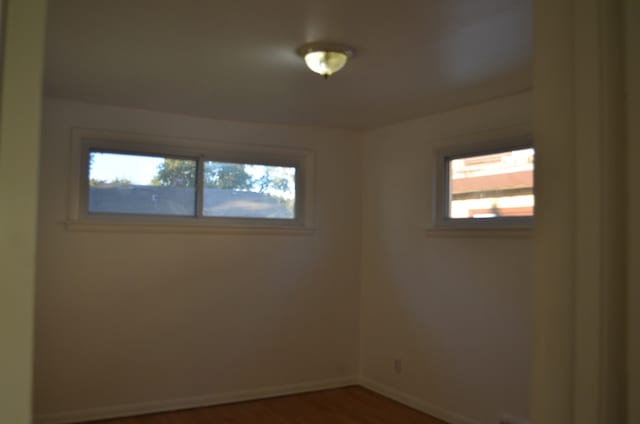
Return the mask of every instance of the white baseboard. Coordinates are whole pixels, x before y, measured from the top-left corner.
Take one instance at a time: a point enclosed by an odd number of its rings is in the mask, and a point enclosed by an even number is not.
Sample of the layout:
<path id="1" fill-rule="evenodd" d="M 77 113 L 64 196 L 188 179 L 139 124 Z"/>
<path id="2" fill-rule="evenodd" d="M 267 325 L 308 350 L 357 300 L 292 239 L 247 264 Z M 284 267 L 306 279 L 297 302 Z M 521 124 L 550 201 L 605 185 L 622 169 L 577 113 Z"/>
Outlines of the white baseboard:
<path id="1" fill-rule="evenodd" d="M 365 378 L 359 378 L 359 385 L 388 398 L 389 398 L 420 411 L 451 424 L 481 424 L 477 421 L 459 414 L 444 409 L 407 394 L 381 383 Z"/>
<path id="2" fill-rule="evenodd" d="M 304 383 L 262 388 L 258 389 L 165 400 L 131 404 L 107 406 L 80 410 L 66 411 L 48 414 L 35 415 L 34 424 L 66 424 L 154 413 L 209 406 L 267 398 L 356 385 L 362 386 L 372 391 L 442 420 L 452 424 L 480 424 L 479 422 L 436 406 L 386 385 L 366 378 L 352 377 L 308 382 Z"/>
<path id="3" fill-rule="evenodd" d="M 118 405 L 71 411 L 66 411 L 48 414 L 35 415 L 34 424 L 66 424 L 121 417 L 202 407 L 288 395 L 355 385 L 359 383 L 358 378 L 354 376 L 342 378 L 308 382 L 297 384 L 262 388 L 251 390 L 207 395 L 192 397 L 123 405 Z"/>

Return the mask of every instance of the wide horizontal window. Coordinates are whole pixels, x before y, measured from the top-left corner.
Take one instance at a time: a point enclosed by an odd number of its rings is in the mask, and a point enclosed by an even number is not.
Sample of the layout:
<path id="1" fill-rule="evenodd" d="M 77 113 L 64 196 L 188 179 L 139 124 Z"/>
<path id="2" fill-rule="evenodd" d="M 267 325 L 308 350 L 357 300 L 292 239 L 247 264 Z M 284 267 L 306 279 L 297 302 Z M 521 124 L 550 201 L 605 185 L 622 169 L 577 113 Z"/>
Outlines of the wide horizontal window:
<path id="1" fill-rule="evenodd" d="M 237 163 L 177 157 L 91 150 L 89 154 L 88 187 L 88 213 L 93 214 L 120 214 L 217 217 L 234 218 L 294 219 L 296 211 L 296 166 L 277 166 L 249 163 Z M 198 201 L 200 195 L 203 201 Z"/>
<path id="2" fill-rule="evenodd" d="M 290 147 L 253 145 L 196 140 L 184 140 L 135 134 L 124 134 L 77 128 L 72 134 L 72 175 L 68 227 L 73 230 L 106 231 L 123 231 L 196 232 L 199 227 L 205 232 L 227 231 L 225 227 L 232 231 L 269 233 L 278 232 L 302 234 L 313 228 L 313 178 L 314 156 L 312 151 Z"/>

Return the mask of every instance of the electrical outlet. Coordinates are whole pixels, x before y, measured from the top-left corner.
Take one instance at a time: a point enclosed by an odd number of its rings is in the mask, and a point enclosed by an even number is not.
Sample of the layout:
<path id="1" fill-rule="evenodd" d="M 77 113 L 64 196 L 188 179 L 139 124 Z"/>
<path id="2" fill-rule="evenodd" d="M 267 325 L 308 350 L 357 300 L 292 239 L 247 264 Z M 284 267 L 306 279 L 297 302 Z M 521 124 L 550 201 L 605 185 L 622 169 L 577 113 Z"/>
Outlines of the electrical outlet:
<path id="1" fill-rule="evenodd" d="M 402 372 L 402 362 L 401 360 L 396 358 L 395 360 L 394 358 L 393 364 L 394 372 L 397 374 L 401 374 Z"/>

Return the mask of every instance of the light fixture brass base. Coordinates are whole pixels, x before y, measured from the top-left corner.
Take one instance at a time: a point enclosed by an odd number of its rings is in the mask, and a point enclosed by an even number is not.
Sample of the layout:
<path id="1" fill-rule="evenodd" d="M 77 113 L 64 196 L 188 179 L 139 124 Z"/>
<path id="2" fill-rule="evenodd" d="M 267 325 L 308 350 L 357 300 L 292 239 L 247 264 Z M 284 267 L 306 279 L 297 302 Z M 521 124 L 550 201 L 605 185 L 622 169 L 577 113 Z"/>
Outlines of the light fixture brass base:
<path id="1" fill-rule="evenodd" d="M 330 42 L 316 41 L 318 42 L 311 42 L 303 45 L 296 49 L 296 53 L 303 58 L 309 53 L 318 51 L 337 52 L 343 53 L 350 59 L 355 55 L 354 49 L 346 45 L 338 43 Z"/>

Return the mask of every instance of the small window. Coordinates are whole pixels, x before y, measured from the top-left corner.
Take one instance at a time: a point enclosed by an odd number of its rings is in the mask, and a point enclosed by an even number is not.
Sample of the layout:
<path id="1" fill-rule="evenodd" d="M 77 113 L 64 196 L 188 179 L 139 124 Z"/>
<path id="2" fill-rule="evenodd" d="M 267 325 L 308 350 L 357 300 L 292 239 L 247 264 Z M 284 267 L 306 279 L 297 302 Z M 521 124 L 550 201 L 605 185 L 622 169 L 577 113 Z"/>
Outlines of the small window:
<path id="1" fill-rule="evenodd" d="M 313 167 L 313 155 L 308 150 L 195 141 L 168 144 L 166 138 L 156 142 L 151 137 L 135 135 L 130 137 L 115 135 L 113 139 L 108 139 L 91 130 L 75 130 L 73 148 L 75 182 L 72 186 L 70 223 L 78 228 L 83 223 L 95 225 L 117 221 L 118 225 L 142 223 L 148 221 L 154 225 L 173 224 L 262 227 L 266 226 L 311 228 L 313 204 L 309 194 L 313 186 L 310 173 Z"/>
<path id="2" fill-rule="evenodd" d="M 443 225 L 470 224 L 525 224 L 530 221 L 534 215 L 534 148 L 525 146 L 472 152 L 441 154 L 442 194 L 439 209 L 439 223 Z"/>

